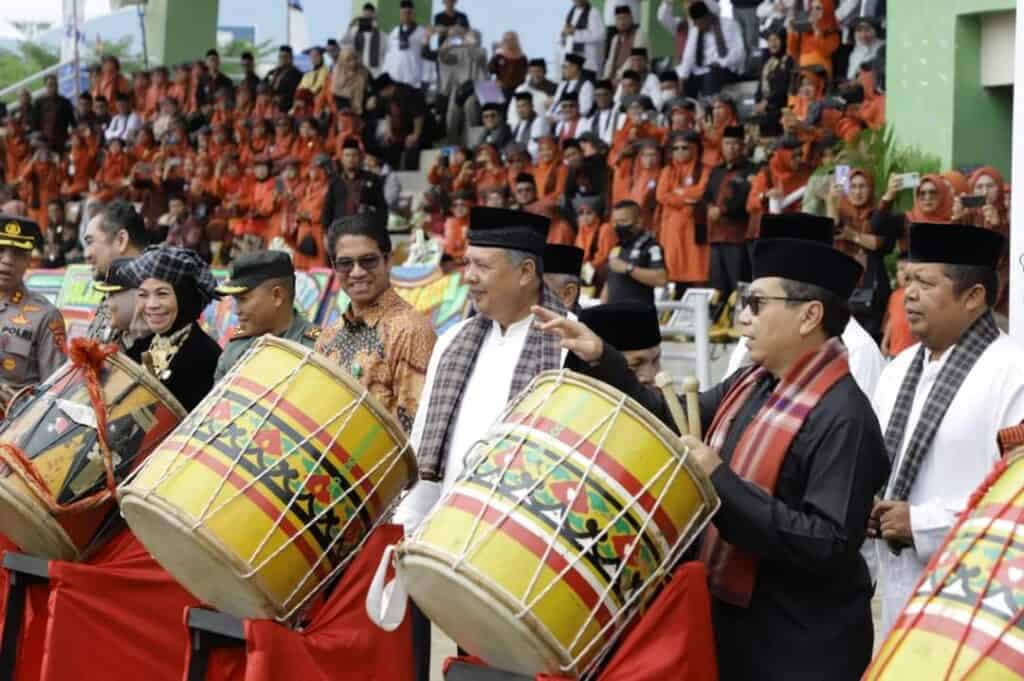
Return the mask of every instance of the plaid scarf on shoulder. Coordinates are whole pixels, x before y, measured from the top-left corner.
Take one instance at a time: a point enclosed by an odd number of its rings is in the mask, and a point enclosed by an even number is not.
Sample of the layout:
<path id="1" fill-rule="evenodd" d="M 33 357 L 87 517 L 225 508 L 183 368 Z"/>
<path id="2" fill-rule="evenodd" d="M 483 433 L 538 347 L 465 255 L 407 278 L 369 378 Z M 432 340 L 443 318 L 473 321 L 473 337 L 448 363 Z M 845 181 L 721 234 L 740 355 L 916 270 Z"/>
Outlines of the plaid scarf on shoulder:
<path id="1" fill-rule="evenodd" d="M 902 501 L 907 500 L 924 459 L 931 447 L 938 429 L 950 404 L 979 357 L 999 337 L 999 331 L 991 312 L 987 312 L 962 334 L 936 379 L 936 383 L 929 393 L 899 468 L 891 483 L 887 498 Z M 921 378 L 927 349 L 921 344 L 902 382 L 885 434 L 885 444 L 891 461 L 895 463 L 901 448 L 918 384 Z"/>
<path id="2" fill-rule="evenodd" d="M 434 381 L 427 412 L 423 436 L 417 452 L 421 479 L 437 481 L 443 479 L 447 449 L 455 419 L 463 396 L 466 383 L 473 370 L 481 347 L 492 326 L 492 321 L 477 314 L 469 320 L 458 333 L 441 358 Z M 560 368 L 562 362 L 560 339 L 530 327 L 515 369 L 508 398 L 516 397 L 539 373 Z M 568 313 L 560 300 L 545 285 L 541 294 L 541 305 L 564 316 Z"/>
<path id="3" fill-rule="evenodd" d="M 793 440 L 811 411 L 834 384 L 850 373 L 846 349 L 839 338 L 831 338 L 818 349 L 803 356 L 778 383 L 753 419 L 746 427 L 732 453 L 729 465 L 737 475 L 773 495 L 781 467 Z M 749 607 L 758 565 L 758 556 L 738 549 L 723 539 L 713 524 L 708 526 L 700 557 L 708 568 L 710 592 L 720 600 L 742 607 Z M 719 450 L 723 447 L 732 424 L 760 381 L 769 374 L 766 369 L 754 365 L 741 375 L 725 397 L 714 418 L 706 439 L 707 445 Z"/>

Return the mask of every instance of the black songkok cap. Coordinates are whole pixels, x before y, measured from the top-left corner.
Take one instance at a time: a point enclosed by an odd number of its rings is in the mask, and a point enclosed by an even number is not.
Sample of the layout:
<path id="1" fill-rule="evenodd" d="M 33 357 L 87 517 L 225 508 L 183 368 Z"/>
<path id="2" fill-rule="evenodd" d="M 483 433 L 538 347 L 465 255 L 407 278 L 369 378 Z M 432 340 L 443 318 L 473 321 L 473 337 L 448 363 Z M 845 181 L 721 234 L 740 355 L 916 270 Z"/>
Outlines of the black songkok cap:
<path id="1" fill-rule="evenodd" d="M 574 64 L 582 68 L 585 62 L 584 56 L 575 53 L 571 53 L 564 56 L 565 62 Z"/>
<path id="2" fill-rule="evenodd" d="M 724 130 L 723 135 L 723 139 L 734 139 L 745 140 L 745 131 L 743 126 L 727 126 Z"/>
<path id="3" fill-rule="evenodd" d="M 524 211 L 483 207 L 472 207 L 470 217 L 470 228 L 468 234 L 469 245 L 523 251 L 543 258 L 544 249 L 550 224 L 549 218 Z"/>
<path id="4" fill-rule="evenodd" d="M 620 302 L 596 306 L 582 310 L 579 317 L 580 321 L 591 329 L 605 342 L 620 351 L 643 350 L 659 346 L 662 341 L 658 316 L 655 306 L 636 302 Z"/>
<path id="5" fill-rule="evenodd" d="M 689 15 L 692 20 L 697 21 L 707 16 L 711 13 L 706 3 L 701 0 L 697 0 L 691 4 L 689 8 Z"/>
<path id="6" fill-rule="evenodd" d="M 762 215 L 760 227 L 760 239 L 796 239 L 814 241 L 832 246 L 835 226 L 833 219 L 804 213 L 790 213 L 781 215 L 768 214 Z"/>
<path id="7" fill-rule="evenodd" d="M 580 277 L 584 256 L 583 250 L 575 246 L 556 244 L 546 244 L 543 256 L 544 274 L 562 274 Z"/>
<path id="8" fill-rule="evenodd" d="M 973 266 L 995 269 L 1004 252 L 1005 240 L 1003 236 L 991 230 L 962 224 L 917 223 L 910 225 L 909 261 L 921 263 L 937 263 L 953 265 Z"/>
<path id="9" fill-rule="evenodd" d="M 851 257 L 825 244 L 814 241 L 791 239 L 763 239 L 755 244 L 753 259 L 753 279 L 776 277 L 821 287 L 844 300 L 849 299 L 863 272 L 862 266 Z"/>

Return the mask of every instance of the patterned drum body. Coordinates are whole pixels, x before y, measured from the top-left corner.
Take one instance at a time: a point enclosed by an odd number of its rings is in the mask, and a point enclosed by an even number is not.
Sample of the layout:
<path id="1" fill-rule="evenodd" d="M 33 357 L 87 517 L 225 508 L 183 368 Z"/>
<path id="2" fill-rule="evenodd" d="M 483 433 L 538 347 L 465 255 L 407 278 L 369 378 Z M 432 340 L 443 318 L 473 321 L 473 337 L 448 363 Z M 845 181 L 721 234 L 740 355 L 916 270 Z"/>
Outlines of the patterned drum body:
<path id="1" fill-rule="evenodd" d="M 288 619 L 343 566 L 345 559 L 360 544 L 416 475 L 415 460 L 400 425 L 356 382 L 301 345 L 275 338 L 261 338 L 120 491 L 122 511 L 129 525 L 156 559 L 195 596 L 237 617 Z"/>
<path id="2" fill-rule="evenodd" d="M 412 597 L 430 618 L 464 648 L 496 667 L 532 676 L 537 673 L 580 675 L 596 663 L 636 612 L 649 601 L 663 577 L 717 509 L 718 499 L 709 481 L 687 461 L 678 438 L 641 407 L 609 386 L 569 372 L 548 372 L 537 377 L 468 455 L 464 474 L 413 535 L 398 550 L 397 572 Z"/>
<path id="3" fill-rule="evenodd" d="M 9 420 L 0 425 L 0 442 L 9 443 L 23 452 L 57 503 L 66 506 L 105 491 L 106 475 L 98 441 L 96 419 L 83 370 L 69 363 L 64 365 L 29 398 L 19 401 L 12 409 Z M 22 476 L 20 470 L 4 453 L 0 455 L 0 530 L 29 554 L 43 558 L 70 561 L 82 561 L 121 525 L 114 498 L 85 511 L 53 514 Z M 113 457 L 118 482 L 135 469 L 178 424 L 186 413 L 174 397 L 154 378 L 124 355 L 109 356 L 99 377 L 107 410 L 107 442 Z"/>
<path id="4" fill-rule="evenodd" d="M 980 681 L 1024 679 L 1024 497 L 1024 451 L 1018 450 L 1011 457 L 1006 468 L 978 502 L 936 559 L 901 615 L 866 674 L 864 679 L 900 681 L 908 679 L 974 679 Z"/>

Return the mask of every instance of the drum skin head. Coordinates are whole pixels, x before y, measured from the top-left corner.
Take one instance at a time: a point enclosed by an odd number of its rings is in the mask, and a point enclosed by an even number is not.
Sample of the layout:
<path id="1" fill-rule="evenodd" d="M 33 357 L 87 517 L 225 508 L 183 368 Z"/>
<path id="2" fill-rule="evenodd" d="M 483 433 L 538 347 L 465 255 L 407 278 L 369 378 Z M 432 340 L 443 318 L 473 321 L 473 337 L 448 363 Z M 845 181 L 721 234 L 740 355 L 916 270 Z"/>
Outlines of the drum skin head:
<path id="1" fill-rule="evenodd" d="M 136 535 L 158 562 L 199 600 L 223 612 L 239 618 L 274 619 L 283 615 L 256 583 L 257 577 L 246 579 L 242 567 L 228 564 L 230 553 L 221 547 L 200 528 L 194 530 L 185 524 L 178 513 L 154 496 L 146 499 L 127 491 L 122 493 L 121 504 L 122 513 Z"/>
<path id="2" fill-rule="evenodd" d="M 575 674 L 562 671 L 562 665 L 568 662 L 557 654 L 552 646 L 546 645 L 538 630 L 532 630 L 525 621 L 510 616 L 510 608 L 491 591 L 480 586 L 470 579 L 459 579 L 459 589 L 452 590 L 453 574 L 449 565 L 431 557 L 418 554 L 407 554 L 399 562 L 397 568 L 399 577 L 411 593 L 421 594 L 415 602 L 426 616 L 471 654 L 485 660 L 495 668 L 532 677 L 541 671 L 553 675 L 567 675 L 574 678 Z"/>
<path id="3" fill-rule="evenodd" d="M 45 512 L 38 501 L 26 499 L 17 491 L 10 486 L 6 480 L 0 478 L 0 533 L 6 536 L 28 554 L 43 559 L 73 562 L 81 559 L 80 553 L 52 516 Z"/>

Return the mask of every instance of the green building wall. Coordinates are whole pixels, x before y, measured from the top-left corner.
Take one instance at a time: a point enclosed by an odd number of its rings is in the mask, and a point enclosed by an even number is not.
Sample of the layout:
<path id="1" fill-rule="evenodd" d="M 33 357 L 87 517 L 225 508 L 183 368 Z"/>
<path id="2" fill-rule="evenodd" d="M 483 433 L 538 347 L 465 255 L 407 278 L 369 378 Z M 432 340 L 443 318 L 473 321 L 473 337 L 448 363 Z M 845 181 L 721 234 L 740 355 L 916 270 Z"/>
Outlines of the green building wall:
<path id="1" fill-rule="evenodd" d="M 887 118 L 893 125 L 899 143 L 915 146 L 941 157 L 944 167 L 992 164 L 1009 178 L 1011 161 L 1012 88 L 986 88 L 981 85 L 980 45 L 982 16 L 987 13 L 1015 10 L 1014 0 L 891 0 L 888 4 L 887 59 Z"/>
<path id="2" fill-rule="evenodd" d="M 171 65 L 199 58 L 212 46 L 216 45 L 216 35 L 219 7 L 219 0 L 149 0 L 146 10 L 145 27 L 148 51 L 156 63 Z"/>

